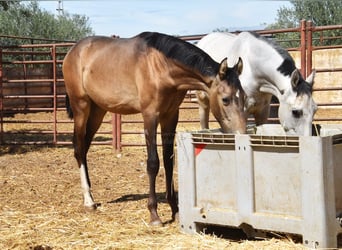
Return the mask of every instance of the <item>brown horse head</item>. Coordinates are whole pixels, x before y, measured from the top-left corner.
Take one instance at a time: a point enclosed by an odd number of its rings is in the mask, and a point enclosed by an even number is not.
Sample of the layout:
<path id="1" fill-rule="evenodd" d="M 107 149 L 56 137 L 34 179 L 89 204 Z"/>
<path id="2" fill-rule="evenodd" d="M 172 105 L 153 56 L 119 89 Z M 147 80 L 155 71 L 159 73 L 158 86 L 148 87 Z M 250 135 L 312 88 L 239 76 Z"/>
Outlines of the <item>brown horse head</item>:
<path id="1" fill-rule="evenodd" d="M 221 62 L 219 71 L 210 89 L 209 97 L 211 110 L 216 119 L 219 123 L 223 131 L 227 133 L 246 133 L 246 118 L 243 111 L 244 99 L 244 93 L 242 89 L 240 81 L 238 77 L 241 74 L 243 65 L 241 58 L 239 58 L 238 62 L 231 68 L 227 66 L 227 58 Z"/>

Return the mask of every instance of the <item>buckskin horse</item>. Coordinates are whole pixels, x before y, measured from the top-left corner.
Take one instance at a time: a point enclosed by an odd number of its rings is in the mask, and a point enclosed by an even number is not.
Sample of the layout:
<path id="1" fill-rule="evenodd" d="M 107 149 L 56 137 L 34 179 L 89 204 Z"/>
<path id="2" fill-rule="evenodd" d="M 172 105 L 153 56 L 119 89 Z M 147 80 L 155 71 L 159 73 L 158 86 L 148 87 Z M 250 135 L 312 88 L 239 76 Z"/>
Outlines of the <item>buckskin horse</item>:
<path id="1" fill-rule="evenodd" d="M 245 110 L 247 116 L 253 114 L 257 126 L 266 123 L 269 115 L 271 98 L 273 94 L 278 99 L 279 103 L 278 115 L 281 124 L 287 134 L 306 135 L 312 135 L 312 122 L 317 106 L 312 97 L 312 89 L 314 81 L 315 70 L 305 81 L 296 66 L 293 59 L 287 51 L 274 42 L 264 37 L 252 32 L 243 32 L 237 35 L 229 33 L 214 32 L 204 36 L 196 45 L 210 55 L 214 60 L 219 61 L 229 55 L 229 60 L 228 65 L 236 60 L 235 58 L 241 57 L 244 65 L 240 78 L 241 84 L 246 95 Z M 198 93 L 198 99 L 200 104 L 201 128 L 208 128 L 209 111 L 209 107 L 206 103 L 206 95 L 202 93 Z"/>
<path id="2" fill-rule="evenodd" d="M 239 106 L 238 96 L 242 89 L 237 75 L 242 69 L 242 63 L 241 59 L 234 67 L 228 68 L 226 58 L 220 64 L 216 62 L 208 55 L 194 45 L 174 37 L 154 32 L 145 32 L 131 38 L 89 37 L 80 41 L 72 47 L 65 57 L 63 64 L 63 71 L 67 95 L 67 105 L 70 118 L 74 118 L 74 134 L 73 138 L 74 154 L 80 169 L 81 185 L 83 192 L 84 206 L 89 209 L 96 209 L 97 205 L 94 201 L 90 188 L 91 187 L 86 156 L 92 140 L 101 123 L 106 112 L 125 114 L 142 113 L 147 150 L 147 171 L 149 179 L 149 196 L 147 204 L 150 212 L 150 225 L 157 225 L 162 224 L 157 212 L 157 201 L 155 189 L 155 183 L 159 168 L 159 161 L 156 138 L 158 123 L 161 127 L 163 157 L 166 179 L 166 197 L 172 211 L 172 221 L 179 210 L 173 184 L 173 169 L 174 139 L 179 112 L 179 107 L 185 97 L 187 90 L 202 90 L 208 92 L 213 114 L 225 132 L 235 132 L 244 133 L 246 129 L 246 120 L 243 113 L 243 108 Z"/>

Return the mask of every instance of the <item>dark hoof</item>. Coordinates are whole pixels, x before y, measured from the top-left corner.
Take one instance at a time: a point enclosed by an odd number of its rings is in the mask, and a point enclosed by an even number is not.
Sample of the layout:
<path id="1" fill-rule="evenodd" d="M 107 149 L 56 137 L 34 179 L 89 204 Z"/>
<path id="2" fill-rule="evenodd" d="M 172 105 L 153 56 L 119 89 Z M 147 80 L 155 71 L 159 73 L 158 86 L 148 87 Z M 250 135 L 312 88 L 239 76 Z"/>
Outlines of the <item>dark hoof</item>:
<path id="1" fill-rule="evenodd" d="M 169 220 L 163 223 L 164 225 L 171 224 L 175 222 L 178 223 L 179 221 L 179 216 L 178 212 L 174 215 L 171 216 L 173 217 Z"/>
<path id="2" fill-rule="evenodd" d="M 172 220 L 175 222 L 179 222 L 179 213 L 178 212 L 174 215 L 172 215 Z"/>

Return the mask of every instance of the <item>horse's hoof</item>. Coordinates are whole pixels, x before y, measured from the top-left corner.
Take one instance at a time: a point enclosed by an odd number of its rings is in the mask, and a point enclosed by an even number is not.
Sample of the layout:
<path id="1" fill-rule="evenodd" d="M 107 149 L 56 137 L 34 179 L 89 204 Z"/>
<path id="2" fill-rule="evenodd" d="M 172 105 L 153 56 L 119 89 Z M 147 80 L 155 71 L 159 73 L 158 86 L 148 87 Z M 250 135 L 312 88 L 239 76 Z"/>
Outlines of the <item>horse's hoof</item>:
<path id="1" fill-rule="evenodd" d="M 88 212 L 94 212 L 100 205 L 101 207 L 101 203 L 94 203 L 93 205 L 89 206 L 84 206 L 85 211 Z"/>
<path id="2" fill-rule="evenodd" d="M 172 216 L 172 220 L 175 222 L 179 222 L 179 212 L 176 213 L 176 214 Z"/>
<path id="3" fill-rule="evenodd" d="M 149 225 L 155 227 L 159 227 L 163 226 L 163 224 L 160 219 L 156 219 L 158 220 L 154 220 L 149 223 Z"/>

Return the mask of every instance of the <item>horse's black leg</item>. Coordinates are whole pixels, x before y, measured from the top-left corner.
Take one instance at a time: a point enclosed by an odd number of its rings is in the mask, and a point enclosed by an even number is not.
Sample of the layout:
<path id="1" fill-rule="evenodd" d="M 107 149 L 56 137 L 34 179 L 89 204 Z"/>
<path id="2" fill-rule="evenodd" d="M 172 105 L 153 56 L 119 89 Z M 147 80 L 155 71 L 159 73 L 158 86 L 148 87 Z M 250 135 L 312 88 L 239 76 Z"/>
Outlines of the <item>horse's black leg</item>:
<path id="1" fill-rule="evenodd" d="M 161 225 L 162 223 L 158 215 L 157 210 L 157 206 L 156 187 L 155 189 L 156 183 L 156 177 L 159 171 L 159 159 L 157 151 L 157 141 L 156 137 L 158 121 L 157 117 L 153 115 L 143 114 L 144 122 L 144 131 L 146 140 L 147 152 L 147 171 L 149 179 L 149 189 L 148 208 L 150 212 L 150 225 Z"/>
<path id="2" fill-rule="evenodd" d="M 91 141 L 102 121 L 105 111 L 102 110 L 88 100 L 83 102 L 79 101 L 76 103 L 83 103 L 82 108 L 73 106 L 74 118 L 74 138 L 73 140 L 75 153 L 75 157 L 78 163 L 80 170 L 80 174 L 81 184 L 83 195 L 84 205 L 86 208 L 91 210 L 96 209 L 97 205 L 94 201 L 91 191 L 91 184 L 88 172 L 87 159 L 87 153 L 89 149 Z"/>
<path id="3" fill-rule="evenodd" d="M 167 114 L 169 115 L 160 121 L 161 125 L 162 139 L 163 155 L 163 159 L 165 171 L 166 181 L 166 197 L 172 211 L 172 220 L 175 220 L 176 215 L 178 212 L 178 208 L 177 197 L 174 188 L 173 176 L 174 160 L 174 140 L 176 128 L 178 121 L 179 110 L 176 110 L 173 115 Z"/>
<path id="4" fill-rule="evenodd" d="M 91 142 L 94 136 L 101 124 L 104 116 L 106 112 L 93 103 L 91 103 L 90 111 L 86 125 L 86 131 L 84 143 L 84 152 L 85 150 L 84 157 L 84 165 L 80 164 L 81 183 L 83 191 L 84 197 L 84 204 L 86 208 L 90 208 L 91 210 L 95 209 L 101 204 L 95 203 L 91 191 L 91 184 L 88 172 L 87 161 L 86 157 L 91 144 Z"/>
<path id="5" fill-rule="evenodd" d="M 260 125 L 267 123 L 269 118 L 270 110 L 271 95 L 269 95 L 260 99 L 254 108 L 254 111 L 252 112 L 255 119 L 255 122 L 257 126 Z"/>
<path id="6" fill-rule="evenodd" d="M 106 114 L 106 111 L 97 106 L 95 103 L 92 103 L 89 116 L 87 123 L 85 140 L 86 146 L 86 154 L 90 148 L 91 142 L 95 134 L 102 123 L 104 115 Z"/>
<path id="7" fill-rule="evenodd" d="M 72 109 L 74 114 L 74 134 L 73 138 L 74 154 L 80 169 L 80 174 L 81 184 L 83 195 L 84 207 L 91 209 L 95 209 L 96 207 L 90 189 L 91 186 L 88 171 L 86 156 L 87 153 L 86 138 L 85 139 L 87 122 L 89 117 L 90 109 L 90 103 L 84 100 L 77 100 L 75 103 L 79 104 L 80 103 L 83 105 L 81 106 L 72 105 Z M 70 97 L 70 101 L 72 101 L 71 96 Z"/>

